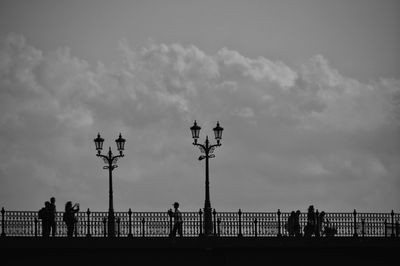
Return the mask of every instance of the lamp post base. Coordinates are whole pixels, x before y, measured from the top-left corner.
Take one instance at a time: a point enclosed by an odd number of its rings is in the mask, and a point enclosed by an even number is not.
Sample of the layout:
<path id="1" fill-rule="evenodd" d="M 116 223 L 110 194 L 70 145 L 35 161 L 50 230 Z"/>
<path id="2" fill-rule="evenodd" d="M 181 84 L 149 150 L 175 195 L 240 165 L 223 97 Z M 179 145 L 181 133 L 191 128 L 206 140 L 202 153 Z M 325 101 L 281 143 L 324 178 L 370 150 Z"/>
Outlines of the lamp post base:
<path id="1" fill-rule="evenodd" d="M 204 236 L 213 236 L 213 232 L 212 215 L 212 211 L 211 207 L 205 207 L 204 210 Z"/>
<path id="2" fill-rule="evenodd" d="M 108 237 L 115 237 L 115 217 L 113 212 L 109 212 L 108 217 Z"/>

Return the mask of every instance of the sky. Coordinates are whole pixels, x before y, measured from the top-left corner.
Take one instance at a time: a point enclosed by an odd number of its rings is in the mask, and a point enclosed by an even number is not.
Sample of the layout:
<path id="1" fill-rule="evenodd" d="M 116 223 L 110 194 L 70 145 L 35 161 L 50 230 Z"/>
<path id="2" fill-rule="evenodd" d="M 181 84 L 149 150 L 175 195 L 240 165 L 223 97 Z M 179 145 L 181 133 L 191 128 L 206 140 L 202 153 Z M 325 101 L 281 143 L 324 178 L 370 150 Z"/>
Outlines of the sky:
<path id="1" fill-rule="evenodd" d="M 183 211 L 196 211 L 204 206 L 204 161 L 197 161 L 201 151 L 192 145 L 190 129 L 195 119 L 201 127 L 200 142 L 207 136 L 214 142 L 212 129 L 218 120 L 224 129 L 221 146 L 215 150 L 215 158 L 210 159 L 211 205 L 218 211 L 277 211 L 306 210 L 309 205 L 325 211 L 398 212 L 400 199 L 400 18 L 400 3 L 396 0 L 358 0 L 188 1 L 122 1 L 2 0 L 0 4 L 0 150 L 0 205 L 10 210 L 37 210 L 52 196 L 56 197 L 58 209 L 62 209 L 66 201 L 80 202 L 81 209 L 104 211 L 108 210 L 108 172 L 102 169 L 103 161 L 97 158 L 93 140 L 99 131 L 105 140 L 104 153 L 111 147 L 116 154 L 115 140 L 120 132 L 126 140 L 125 154 L 113 172 L 114 206 L 116 211 L 163 211 L 171 208 L 173 202 L 178 201 Z"/>

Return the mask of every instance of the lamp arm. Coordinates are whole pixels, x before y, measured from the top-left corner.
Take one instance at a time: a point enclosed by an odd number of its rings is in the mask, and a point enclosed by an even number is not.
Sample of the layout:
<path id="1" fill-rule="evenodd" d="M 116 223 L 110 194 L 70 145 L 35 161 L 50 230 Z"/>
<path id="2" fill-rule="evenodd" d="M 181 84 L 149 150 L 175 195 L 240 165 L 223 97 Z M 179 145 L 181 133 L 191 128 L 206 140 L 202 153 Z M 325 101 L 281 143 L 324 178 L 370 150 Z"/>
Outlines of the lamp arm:
<path id="1" fill-rule="evenodd" d="M 209 145 L 209 150 L 212 148 L 221 146 L 221 143 L 217 144 L 214 144 L 210 146 Z"/>
<path id="2" fill-rule="evenodd" d="M 202 144 L 198 143 L 193 143 L 194 146 L 199 146 L 203 148 L 205 150 L 207 150 L 206 146 Z"/>
<path id="3" fill-rule="evenodd" d="M 120 154 L 122 155 L 117 155 L 112 157 L 111 159 L 113 160 L 117 158 L 124 157 L 124 154 Z"/>
<path id="4" fill-rule="evenodd" d="M 108 161 L 111 159 L 107 156 L 102 154 L 96 154 L 96 156 L 107 160 Z"/>

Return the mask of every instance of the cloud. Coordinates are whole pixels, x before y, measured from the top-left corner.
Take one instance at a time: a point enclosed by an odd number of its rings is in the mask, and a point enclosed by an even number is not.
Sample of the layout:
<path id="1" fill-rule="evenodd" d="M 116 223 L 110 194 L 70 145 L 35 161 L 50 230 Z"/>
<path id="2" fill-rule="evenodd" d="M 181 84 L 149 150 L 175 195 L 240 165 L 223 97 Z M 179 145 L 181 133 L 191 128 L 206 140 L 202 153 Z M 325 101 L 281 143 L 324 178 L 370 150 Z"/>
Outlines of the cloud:
<path id="1" fill-rule="evenodd" d="M 250 77 L 256 81 L 261 81 L 266 80 L 276 83 L 283 88 L 292 87 L 294 83 L 297 78 L 297 73 L 291 69 L 282 62 L 273 62 L 263 57 L 259 57 L 258 59 L 251 59 L 244 56 L 235 51 L 230 50 L 226 48 L 222 48 L 218 53 L 217 60 L 226 68 L 237 68 L 238 72 L 242 75 L 246 77 Z"/>
<path id="2" fill-rule="evenodd" d="M 168 202 L 181 201 L 185 209 L 198 209 L 203 203 L 203 165 L 197 162 L 198 153 L 192 146 L 188 128 L 196 118 L 203 128 L 202 133 L 212 135 L 211 129 L 218 120 L 225 129 L 222 147 L 216 151 L 216 158 L 211 163 L 212 200 L 215 208 L 228 209 L 286 210 L 305 209 L 310 202 L 327 210 L 350 210 L 355 208 L 367 211 L 392 209 L 399 200 L 400 121 L 399 110 L 400 80 L 386 78 L 366 83 L 341 75 L 322 55 L 317 55 L 300 65 L 291 67 L 280 61 L 275 62 L 263 57 L 249 58 L 236 51 L 225 48 L 210 56 L 193 45 L 185 47 L 179 44 L 150 44 L 140 49 L 133 49 L 126 40 L 120 42 L 121 60 L 108 65 L 101 63 L 94 65 L 74 56 L 67 46 L 47 53 L 30 45 L 22 36 L 11 34 L 0 39 L 0 146 L 4 152 L 0 156 L 0 202 L 11 208 L 24 209 L 37 208 L 49 195 L 56 195 L 61 203 L 73 199 L 81 202 L 81 206 L 104 210 L 107 204 L 107 175 L 101 168 L 101 163 L 95 156 L 92 140 L 97 132 L 101 132 L 109 146 L 120 131 L 127 138 L 126 153 L 115 173 L 115 198 L 117 209 L 160 210 L 169 206 Z"/>

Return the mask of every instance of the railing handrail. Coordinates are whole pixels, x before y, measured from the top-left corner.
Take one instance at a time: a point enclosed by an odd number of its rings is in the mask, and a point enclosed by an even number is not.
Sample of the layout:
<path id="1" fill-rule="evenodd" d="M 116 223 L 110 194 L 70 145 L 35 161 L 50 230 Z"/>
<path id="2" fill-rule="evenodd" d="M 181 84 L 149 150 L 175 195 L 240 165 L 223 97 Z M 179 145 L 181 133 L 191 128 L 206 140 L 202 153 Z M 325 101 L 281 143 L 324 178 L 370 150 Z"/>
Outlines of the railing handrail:
<path id="1" fill-rule="evenodd" d="M 291 212 L 283 212 L 279 210 L 274 212 L 259 212 L 253 211 L 247 212 L 239 210 L 237 212 L 217 211 L 213 212 L 213 227 L 214 235 L 223 236 L 265 237 L 280 236 L 290 236 L 288 218 Z M 390 212 L 354 212 L 325 212 L 325 219 L 330 221 L 330 226 L 336 230 L 336 236 L 340 237 L 344 236 L 365 237 L 399 236 L 399 230 L 400 213 Z M 172 227 L 172 220 L 166 211 L 130 211 L 115 211 L 117 236 L 137 236 L 168 237 Z M 6 210 L 2 207 L 1 214 L 1 236 L 40 236 L 42 232 L 42 222 L 38 217 L 38 211 Z M 88 211 L 77 212 L 76 236 L 97 237 L 106 235 L 105 223 L 108 215 L 107 211 Z M 202 212 L 194 211 L 182 211 L 184 236 L 197 236 L 202 234 Z M 56 212 L 57 236 L 66 236 L 66 227 L 62 219 L 63 211 Z M 307 223 L 307 213 L 301 212 L 299 219 L 299 226 L 304 229 Z"/>

